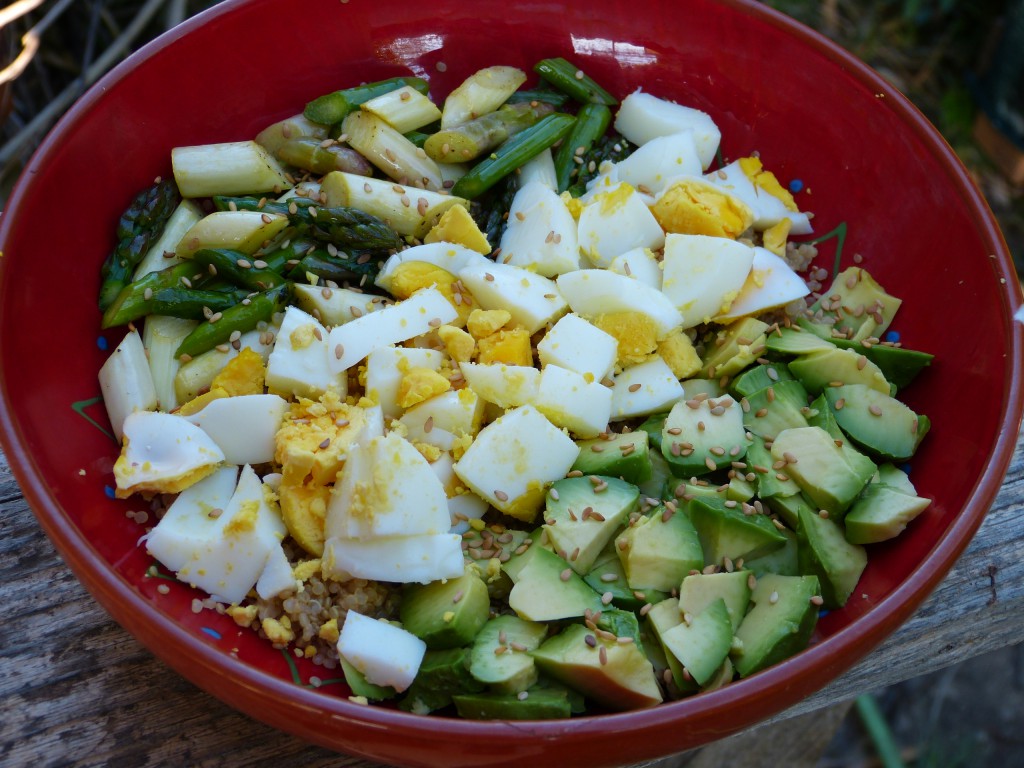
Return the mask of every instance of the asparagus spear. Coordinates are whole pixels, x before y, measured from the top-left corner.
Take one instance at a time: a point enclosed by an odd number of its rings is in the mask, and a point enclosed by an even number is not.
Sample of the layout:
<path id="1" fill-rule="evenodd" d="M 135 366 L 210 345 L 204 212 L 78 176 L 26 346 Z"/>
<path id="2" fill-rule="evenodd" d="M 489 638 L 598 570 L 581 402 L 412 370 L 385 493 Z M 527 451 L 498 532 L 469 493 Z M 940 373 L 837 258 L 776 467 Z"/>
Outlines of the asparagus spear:
<path id="1" fill-rule="evenodd" d="M 527 102 L 539 102 L 548 104 L 556 108 L 563 107 L 569 100 L 569 96 L 562 92 L 545 88 L 538 88 L 536 89 L 527 89 L 516 91 L 508 98 L 507 103 L 512 104 Z"/>
<path id="2" fill-rule="evenodd" d="M 174 354 L 179 359 L 183 356 L 194 357 L 219 345 L 229 343 L 235 331 L 242 333 L 254 329 L 260 321 L 269 321 L 275 312 L 279 311 L 285 306 L 290 295 L 291 283 L 284 283 L 267 292 L 258 294 L 220 312 L 215 313 L 205 322 L 196 327 L 181 343 Z"/>
<path id="3" fill-rule="evenodd" d="M 511 138 L 503 144 L 492 154 L 472 168 L 468 173 L 456 182 L 451 191 L 453 195 L 470 199 L 477 197 L 500 180 L 542 150 L 551 146 L 564 137 L 571 129 L 575 121 L 572 116 L 561 113 L 555 113 L 546 116 L 538 122 Z"/>
<path id="4" fill-rule="evenodd" d="M 104 329 L 126 324 L 152 312 L 152 297 L 159 290 L 181 286 L 190 287 L 199 287 L 211 277 L 208 272 L 187 261 L 164 269 L 149 273 L 139 280 L 124 286 L 114 300 L 107 306 L 102 318 L 101 325 Z"/>
<path id="5" fill-rule="evenodd" d="M 423 147 L 428 156 L 439 162 L 466 162 L 476 159 L 536 122 L 554 110 L 548 103 L 525 103 L 504 106 L 495 111 L 456 126 L 439 131 L 428 138 Z"/>
<path id="6" fill-rule="evenodd" d="M 147 251 L 150 244 L 160 236 L 167 221 L 181 200 L 173 179 L 166 179 L 158 182 L 137 194 L 130 205 L 121 216 L 117 230 L 118 243 L 103 265 L 101 275 L 103 279 L 99 296 L 99 308 L 105 311 L 115 300 L 124 287 L 129 283 L 132 272 Z"/>
<path id="7" fill-rule="evenodd" d="M 281 162 L 321 175 L 338 170 L 366 176 L 372 175 L 373 167 L 364 157 L 352 148 L 336 143 L 327 143 L 315 138 L 297 138 L 286 141 L 276 150 L 275 155 Z"/>
<path id="8" fill-rule="evenodd" d="M 577 67 L 563 58 L 550 58 L 539 61 L 533 69 L 546 81 L 556 88 L 564 92 L 581 103 L 594 103 L 615 106 L 619 101 Z"/>
<path id="9" fill-rule="evenodd" d="M 603 136 L 611 121 L 611 112 L 606 105 L 589 103 L 581 106 L 576 116 L 576 122 L 565 141 L 560 146 L 554 159 L 557 181 L 557 191 L 562 192 L 568 188 L 573 176 L 578 174 L 584 160 L 584 156 L 596 140 Z"/>
<path id="10" fill-rule="evenodd" d="M 236 289 L 224 292 L 218 291 L 181 288 L 166 288 L 155 292 L 149 305 L 151 314 L 175 317 L 184 319 L 201 320 L 207 317 L 207 313 L 222 312 L 238 304 L 248 296 L 248 291 Z"/>
<path id="11" fill-rule="evenodd" d="M 383 258 L 372 253 L 346 254 L 345 258 L 333 257 L 324 249 L 316 249 L 306 254 L 291 270 L 287 276 L 297 283 L 306 279 L 307 274 L 311 274 L 339 285 L 348 284 L 361 286 L 369 290 L 374 288 L 373 282 L 381 266 Z"/>
<path id="12" fill-rule="evenodd" d="M 212 274 L 216 274 L 236 285 L 252 291 L 266 291 L 286 281 L 280 272 L 270 268 L 267 262 L 230 249 L 202 249 L 192 256 L 192 261 L 205 268 Z"/>
<path id="13" fill-rule="evenodd" d="M 574 198 L 582 195 L 586 190 L 586 184 L 600 173 L 600 167 L 602 163 L 607 162 L 616 163 L 628 157 L 637 147 L 617 133 L 613 131 L 598 139 L 582 157 L 583 162 L 579 166 L 579 171 L 575 181 L 568 190 Z"/>
<path id="14" fill-rule="evenodd" d="M 307 104 L 303 113 L 306 118 L 322 125 L 333 125 L 341 122 L 347 115 L 366 101 L 405 86 L 410 86 L 425 95 L 429 92 L 429 84 L 420 77 L 397 77 L 334 92 L 315 99 Z"/>

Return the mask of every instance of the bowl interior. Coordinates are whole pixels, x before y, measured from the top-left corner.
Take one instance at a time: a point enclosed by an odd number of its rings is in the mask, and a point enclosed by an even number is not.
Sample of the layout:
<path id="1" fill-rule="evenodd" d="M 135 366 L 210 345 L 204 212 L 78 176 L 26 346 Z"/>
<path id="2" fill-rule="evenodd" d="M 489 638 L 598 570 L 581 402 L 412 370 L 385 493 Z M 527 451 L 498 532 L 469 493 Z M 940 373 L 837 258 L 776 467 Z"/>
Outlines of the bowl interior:
<path id="1" fill-rule="evenodd" d="M 0 273 L 4 446 L 41 522 L 78 574 L 116 618 L 197 683 L 211 671 L 224 682 L 218 694 L 268 722 L 285 713 L 296 721 L 277 725 L 337 748 L 390 760 L 478 764 L 482 752 L 462 743 L 458 758 L 442 745 L 454 733 L 499 735 L 509 741 L 508 760 L 538 753 L 553 761 L 563 744 L 580 753 L 582 739 L 605 739 L 588 752 L 596 764 L 622 762 L 679 750 L 737 729 L 819 687 L 904 619 L 976 529 L 1009 460 L 1022 405 L 1011 384 L 1019 366 L 1021 333 L 1010 317 L 1020 301 L 1006 249 L 984 204 L 946 146 L 897 92 L 816 36 L 753 3 L 700 0 L 643 4 L 598 0 L 585 4 L 530 2 L 516 7 L 449 2 L 365 4 L 310 0 L 301 9 L 316 37 L 297 46 L 280 35 L 280 18 L 295 11 L 285 0 L 224 3 L 135 55 L 72 109 L 33 159 L 2 217 Z M 569 57 L 620 98 L 637 87 L 708 111 L 723 131 L 722 156 L 728 160 L 756 152 L 783 183 L 801 180 L 800 208 L 813 211 L 816 236 L 834 234 L 821 243 L 818 263 L 830 271 L 852 265 L 855 253 L 886 289 L 905 300 L 894 326 L 904 346 L 936 353 L 936 361 L 904 395 L 910 406 L 932 417 L 933 430 L 911 466 L 913 482 L 934 504 L 896 542 L 871 548 L 869 568 L 849 605 L 822 618 L 814 647 L 797 659 L 720 692 L 641 713 L 578 721 L 571 734 L 564 724 L 537 724 L 516 730 L 500 725 L 431 720 L 350 705 L 332 681 L 315 692 L 307 683 L 325 671 L 276 650 L 214 611 L 192 612 L 194 591 L 150 574 L 151 561 L 137 544 L 141 528 L 127 515 L 140 505 L 110 499 L 116 445 L 108 432 L 95 374 L 124 331 L 100 333 L 96 304 L 100 264 L 113 243 L 114 223 L 134 193 L 170 170 L 169 150 L 176 145 L 247 139 L 274 120 L 299 112 L 307 100 L 340 87 L 410 72 L 429 78 L 435 95 L 444 95 L 474 69 L 498 63 L 530 68 L 540 57 Z M 614 733 L 648 729 L 647 743 L 615 743 Z M 413 736 L 404 747 L 385 735 L 396 727 Z M 285 700 L 262 710 L 258 700 L 269 690 Z M 441 744 L 429 759 L 414 745 Z M 331 719 L 331 728 L 315 727 L 313 717 Z M 671 727 L 684 717 L 689 729 Z"/>

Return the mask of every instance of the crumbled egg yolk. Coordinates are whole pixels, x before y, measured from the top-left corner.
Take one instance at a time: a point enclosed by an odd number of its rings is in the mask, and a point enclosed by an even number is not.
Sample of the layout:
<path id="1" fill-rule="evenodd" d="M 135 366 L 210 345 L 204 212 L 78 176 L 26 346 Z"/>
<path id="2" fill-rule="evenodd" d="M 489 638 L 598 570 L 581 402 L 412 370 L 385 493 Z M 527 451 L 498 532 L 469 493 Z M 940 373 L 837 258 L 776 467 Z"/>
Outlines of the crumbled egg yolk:
<path id="1" fill-rule="evenodd" d="M 337 620 L 333 618 L 321 625 L 318 631 L 318 637 L 323 640 L 332 644 L 336 644 L 340 635 Z"/>
<path id="2" fill-rule="evenodd" d="M 754 214 L 746 204 L 703 179 L 685 178 L 674 183 L 666 189 L 651 208 L 653 215 L 666 232 L 671 233 L 705 235 L 735 239 L 753 224 Z"/>
<path id="3" fill-rule="evenodd" d="M 780 200 L 789 211 L 797 212 L 799 209 L 791 193 L 783 187 L 773 173 L 764 169 L 759 158 L 755 157 L 745 157 L 738 161 L 741 169 L 754 185 Z"/>
<path id="4" fill-rule="evenodd" d="M 433 369 L 422 367 L 411 367 L 403 376 L 399 384 L 397 402 L 402 408 L 409 408 L 446 391 L 451 387 L 450 381 L 444 376 Z"/>
<path id="5" fill-rule="evenodd" d="M 533 359 L 530 335 L 523 329 L 513 329 L 511 330 L 500 330 L 477 341 L 478 353 L 478 362 L 486 364 L 500 363 L 508 365 L 523 366 L 533 366 Z"/>
<path id="6" fill-rule="evenodd" d="M 229 520 L 224 529 L 224 533 L 226 537 L 240 536 L 246 533 L 252 532 L 255 528 L 260 509 L 259 502 L 254 499 L 243 502 L 238 512 Z"/>
<path id="7" fill-rule="evenodd" d="M 282 616 L 280 619 L 268 618 L 263 619 L 261 623 L 261 627 L 271 642 L 277 645 L 286 645 L 295 639 L 295 634 L 291 627 L 290 619 L 286 616 Z"/>
<path id="8" fill-rule="evenodd" d="M 468 293 L 463 290 L 456 290 L 457 277 L 443 268 L 427 262 L 407 261 L 398 265 L 390 276 L 389 290 L 396 299 L 403 300 L 408 298 L 418 291 L 427 288 L 434 287 L 454 306 L 459 316 L 459 323 L 465 323 L 473 308 L 472 299 L 466 300 Z M 458 293 L 459 299 L 455 299 Z"/>
<path id="9" fill-rule="evenodd" d="M 622 183 L 617 186 L 609 190 L 598 193 L 594 198 L 592 204 L 597 204 L 599 207 L 599 211 L 602 216 L 612 216 L 621 209 L 636 192 L 632 186 L 626 183 Z"/>
<path id="10" fill-rule="evenodd" d="M 247 346 L 240 350 L 238 355 L 231 359 L 224 368 L 214 379 L 211 385 L 211 391 L 218 389 L 225 391 L 228 396 L 236 396 L 258 394 L 263 394 L 264 390 L 266 367 L 261 355 Z"/>
<path id="11" fill-rule="evenodd" d="M 471 334 L 459 328 L 449 325 L 442 325 L 437 330 L 438 335 L 445 347 L 446 352 L 453 361 L 457 363 L 470 361 L 475 353 L 476 345 L 475 340 Z"/>
<path id="12" fill-rule="evenodd" d="M 461 205 L 456 205 L 447 209 L 441 216 L 439 220 L 424 238 L 423 243 L 444 242 L 455 243 L 485 255 L 490 253 L 491 247 L 487 239 L 465 207 Z"/>
<path id="13" fill-rule="evenodd" d="M 281 515 L 287 529 L 295 542 L 307 552 L 316 556 L 322 555 L 324 546 L 326 512 L 332 487 L 311 482 L 305 483 L 282 483 L 279 489 Z"/>
<path id="14" fill-rule="evenodd" d="M 231 617 L 239 627 L 248 628 L 257 616 L 258 606 L 254 604 L 244 606 L 234 605 L 227 608 L 224 612 Z"/>
<path id="15" fill-rule="evenodd" d="M 627 311 L 598 315 L 591 319 L 593 325 L 616 339 L 618 343 L 617 365 L 623 367 L 644 362 L 658 347 L 657 328 L 652 318 L 638 312 Z"/>
<path id="16" fill-rule="evenodd" d="M 347 450 L 357 437 L 365 423 L 366 417 L 362 408 L 341 402 L 336 393 L 326 392 L 318 402 L 302 398 L 292 405 L 276 435 L 275 461 L 282 467 L 283 483 L 303 482 L 310 474 L 314 483 L 321 484 L 332 483 L 343 464 Z"/>
<path id="17" fill-rule="evenodd" d="M 658 343 L 657 348 L 658 353 L 669 367 L 676 378 L 685 379 L 692 377 L 699 372 L 702 366 L 702 362 L 691 341 L 681 330 L 676 330 Z"/>
<path id="18" fill-rule="evenodd" d="M 786 250 L 788 236 L 793 222 L 789 218 L 785 218 L 763 232 L 763 244 L 765 248 L 780 257 L 784 257 Z"/>
<path id="19" fill-rule="evenodd" d="M 474 309 L 469 315 L 467 321 L 467 329 L 474 339 L 479 340 L 491 335 L 501 329 L 511 321 L 511 314 L 505 309 L 490 310 Z"/>

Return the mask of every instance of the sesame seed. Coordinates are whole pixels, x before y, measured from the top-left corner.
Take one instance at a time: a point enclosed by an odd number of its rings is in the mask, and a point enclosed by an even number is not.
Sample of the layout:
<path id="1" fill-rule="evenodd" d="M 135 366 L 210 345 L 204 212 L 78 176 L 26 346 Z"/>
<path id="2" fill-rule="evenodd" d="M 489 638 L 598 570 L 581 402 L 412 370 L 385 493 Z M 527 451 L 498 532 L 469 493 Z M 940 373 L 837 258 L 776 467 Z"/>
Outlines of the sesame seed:
<path id="1" fill-rule="evenodd" d="M 599 649 L 599 661 L 602 666 L 608 664 L 607 652 L 606 648 L 602 645 Z"/>
<path id="2" fill-rule="evenodd" d="M 881 407 L 876 404 L 872 404 L 867 408 L 871 414 L 875 416 L 882 416 L 882 411 Z"/>
<path id="3" fill-rule="evenodd" d="M 243 269 L 250 269 L 252 266 L 251 262 L 245 259 L 240 258 L 236 260 L 236 265 Z"/>
<path id="4" fill-rule="evenodd" d="M 610 572 L 609 573 L 605 573 L 600 576 L 600 580 L 605 583 L 615 582 L 618 578 L 618 574 Z"/>
<path id="5" fill-rule="evenodd" d="M 607 605 L 611 603 L 613 599 L 613 595 L 611 591 L 607 591 L 601 595 L 601 601 L 603 605 Z"/>
<path id="6" fill-rule="evenodd" d="M 777 591 L 773 591 L 769 597 L 769 603 L 772 605 L 776 604 L 779 600 L 779 595 Z"/>
<path id="7" fill-rule="evenodd" d="M 337 344 L 334 349 L 334 352 L 336 359 L 341 359 L 344 354 L 344 348 L 342 344 Z"/>
<path id="8" fill-rule="evenodd" d="M 508 501 L 509 497 L 507 493 L 503 491 L 499 490 L 495 490 L 493 493 L 496 499 L 503 502 Z"/>
<path id="9" fill-rule="evenodd" d="M 642 385 L 639 383 L 634 383 L 628 387 L 628 391 L 631 392 L 636 392 L 640 389 Z"/>
<path id="10" fill-rule="evenodd" d="M 596 647 L 597 643 L 596 637 L 593 635 L 587 634 L 584 639 L 586 644 L 587 645 L 592 648 Z"/>
<path id="11" fill-rule="evenodd" d="M 814 606 L 819 606 L 823 605 L 824 601 L 822 596 L 818 595 L 813 595 L 810 599 L 811 604 L 816 605 Z"/>
<path id="12" fill-rule="evenodd" d="M 561 581 L 565 582 L 569 581 L 572 575 L 572 568 L 566 568 L 561 572 L 559 576 Z"/>

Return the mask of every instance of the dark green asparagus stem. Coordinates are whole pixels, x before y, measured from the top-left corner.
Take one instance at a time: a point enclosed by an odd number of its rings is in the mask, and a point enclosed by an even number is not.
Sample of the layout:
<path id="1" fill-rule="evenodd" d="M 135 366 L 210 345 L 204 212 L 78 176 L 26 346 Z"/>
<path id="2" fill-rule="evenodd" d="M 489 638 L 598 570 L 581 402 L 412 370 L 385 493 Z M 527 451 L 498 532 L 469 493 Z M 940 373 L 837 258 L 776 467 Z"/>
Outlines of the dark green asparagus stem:
<path id="1" fill-rule="evenodd" d="M 175 353 L 176 357 L 186 356 L 194 357 L 215 347 L 229 342 L 233 333 L 237 331 L 243 333 L 253 329 L 262 321 L 269 321 L 275 312 L 279 311 L 286 305 L 290 295 L 291 283 L 284 283 L 265 293 L 258 294 L 214 315 L 206 322 L 200 324 L 182 341 Z"/>
<path id="2" fill-rule="evenodd" d="M 575 121 L 572 116 L 560 113 L 556 113 L 547 116 L 502 144 L 494 153 L 476 165 L 465 175 L 456 182 L 451 191 L 453 195 L 469 199 L 474 199 L 507 175 L 522 165 L 541 151 L 552 146 L 570 131 Z"/>
<path id="3" fill-rule="evenodd" d="M 559 192 L 565 191 L 572 181 L 574 176 L 578 176 L 583 163 L 587 162 L 584 158 L 586 152 L 590 150 L 594 142 L 604 135 L 611 121 L 611 112 L 608 107 L 602 104 L 584 104 L 577 113 L 575 125 L 555 155 L 554 162 Z"/>
<path id="4" fill-rule="evenodd" d="M 101 310 L 106 310 L 115 300 L 121 291 L 130 281 L 132 272 L 147 251 L 151 243 L 160 236 L 167 221 L 181 200 L 173 179 L 166 179 L 158 182 L 137 195 L 121 216 L 117 230 L 118 243 L 103 265 L 101 272 L 102 282 L 98 302 Z"/>
<path id="5" fill-rule="evenodd" d="M 353 254 L 346 254 L 346 258 L 332 257 L 326 250 L 318 248 L 307 253 L 287 274 L 290 279 L 297 282 L 306 280 L 307 273 L 340 285 L 348 283 L 368 290 L 373 289 L 373 282 L 379 271 L 382 261 L 379 256 L 371 253 Z"/>
<path id="6" fill-rule="evenodd" d="M 626 158 L 637 148 L 620 135 L 612 131 L 595 142 L 589 151 L 584 153 L 575 182 L 567 189 L 575 198 L 586 192 L 586 183 L 598 175 L 601 164 L 605 162 L 618 162 Z"/>
<path id="7" fill-rule="evenodd" d="M 209 280 L 210 276 L 206 270 L 190 262 L 186 261 L 159 271 L 150 272 L 140 279 L 123 287 L 104 312 L 100 327 L 104 329 L 126 324 L 152 312 L 152 297 L 156 292 L 164 289 L 184 287 L 199 287 Z"/>
<path id="8" fill-rule="evenodd" d="M 373 167 L 362 155 L 350 147 L 335 143 L 324 145 L 323 141 L 315 138 L 306 137 L 292 139 L 281 145 L 275 153 L 276 158 L 287 164 L 322 176 L 336 170 L 366 176 L 372 175 Z"/>
<path id="9" fill-rule="evenodd" d="M 563 107 L 569 100 L 568 95 L 558 91 L 542 88 L 534 89 L 520 90 L 513 93 L 508 99 L 506 103 L 511 104 L 526 102 L 534 102 L 545 103 L 557 108 Z"/>
<path id="10" fill-rule="evenodd" d="M 576 66 L 563 58 L 550 58 L 539 61 L 533 69 L 546 81 L 556 88 L 564 92 L 581 103 L 594 103 L 609 106 L 617 105 L 619 101 Z"/>
<path id="11" fill-rule="evenodd" d="M 202 320 L 211 312 L 222 312 L 236 305 L 246 298 L 248 291 L 237 289 L 224 292 L 208 290 L 187 289 L 188 288 L 165 288 L 154 293 L 150 305 L 150 314 L 164 315 L 187 319 Z"/>
<path id="12" fill-rule="evenodd" d="M 304 110 L 305 117 L 313 122 L 325 125 L 333 125 L 341 122 L 345 116 L 364 102 L 407 85 L 426 95 L 429 91 L 429 84 L 425 80 L 415 77 L 397 77 L 334 92 L 320 97 L 308 103 Z"/>
<path id="13" fill-rule="evenodd" d="M 428 156 L 439 162 L 466 162 L 476 159 L 536 122 L 553 111 L 553 107 L 545 103 L 525 103 L 503 106 L 497 110 L 461 124 L 439 131 L 428 138 L 423 147 Z"/>
<path id="14" fill-rule="evenodd" d="M 267 261 L 249 256 L 241 252 L 228 249 L 202 249 L 194 254 L 192 261 L 206 270 L 250 291 L 266 291 L 286 281 L 279 270 L 270 269 Z"/>

